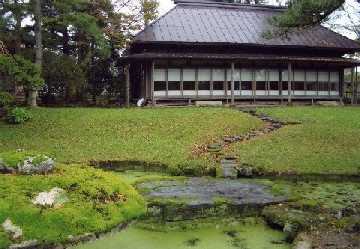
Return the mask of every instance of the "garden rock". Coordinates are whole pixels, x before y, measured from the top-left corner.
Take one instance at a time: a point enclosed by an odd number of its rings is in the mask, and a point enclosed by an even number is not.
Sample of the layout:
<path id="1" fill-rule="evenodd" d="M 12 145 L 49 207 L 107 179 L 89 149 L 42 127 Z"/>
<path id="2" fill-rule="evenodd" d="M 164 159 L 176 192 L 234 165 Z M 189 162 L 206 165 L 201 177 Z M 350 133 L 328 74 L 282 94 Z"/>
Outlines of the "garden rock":
<path id="1" fill-rule="evenodd" d="M 43 157 L 46 159 L 46 160 L 37 164 L 33 164 L 33 162 L 36 157 L 30 157 L 26 160 L 24 161 L 23 165 L 19 165 L 18 169 L 18 173 L 27 175 L 38 174 L 46 174 L 53 171 L 54 165 L 55 164 L 53 159 L 46 156 Z"/>
<path id="2" fill-rule="evenodd" d="M 3 159 L 1 157 L 0 160 L 0 172 L 7 173 L 11 173 L 27 175 L 40 174 L 46 174 L 52 172 L 54 168 L 55 164 L 54 160 L 53 159 L 46 156 L 42 156 L 38 155 L 39 156 L 29 157 L 25 160 L 23 162 L 19 162 L 17 166 L 16 167 L 5 164 Z M 43 160 L 38 163 L 35 162 L 37 161 L 40 156 Z"/>
<path id="3" fill-rule="evenodd" d="M 68 199 L 66 191 L 60 188 L 55 187 L 48 192 L 42 192 L 37 195 L 32 201 L 33 205 L 38 205 L 46 207 L 59 207 L 64 205 L 68 200 Z"/>
<path id="4" fill-rule="evenodd" d="M 310 225 L 310 220 L 311 216 L 309 213 L 305 213 L 299 210 L 292 209 L 282 206 L 271 206 L 263 209 L 262 214 L 266 220 L 273 224 L 283 227 L 283 230 L 286 234 L 286 239 L 291 242 L 295 237 L 298 232 L 309 227 Z"/>
<path id="5" fill-rule="evenodd" d="M 258 216 L 264 206 L 273 205 L 287 201 L 286 196 L 274 196 L 269 190 L 267 186 L 259 183 L 241 180 L 193 178 L 185 179 L 187 180 L 173 181 L 154 181 L 141 184 L 136 187 L 142 190 L 144 198 L 148 200 L 148 210 L 147 219 L 167 221 L 189 220 L 219 217 L 233 216 Z"/>
<path id="6" fill-rule="evenodd" d="M 253 176 L 253 168 L 247 165 L 241 165 L 237 167 L 237 177 L 240 178 L 249 178 Z"/>
<path id="7" fill-rule="evenodd" d="M 237 163 L 235 158 L 225 158 L 221 160 L 221 164 L 222 174 L 225 178 L 229 178 L 236 179 L 237 177 L 237 171 L 236 166 L 237 168 Z"/>
<path id="8" fill-rule="evenodd" d="M 351 217 L 350 215 L 351 222 L 352 220 L 351 225 L 350 225 L 347 227 L 346 231 L 350 233 L 360 233 L 360 215 L 352 215 Z"/>
<path id="9" fill-rule="evenodd" d="M 5 233 L 12 234 L 12 238 L 14 239 L 18 239 L 18 238 L 22 237 L 23 233 L 22 229 L 19 227 L 13 224 L 11 220 L 10 219 L 6 219 L 4 223 L 2 225 L 3 229 Z"/>
<path id="10" fill-rule="evenodd" d="M 360 233 L 360 222 L 358 223 L 356 223 L 349 226 L 346 230 L 347 232 L 352 233 Z"/>

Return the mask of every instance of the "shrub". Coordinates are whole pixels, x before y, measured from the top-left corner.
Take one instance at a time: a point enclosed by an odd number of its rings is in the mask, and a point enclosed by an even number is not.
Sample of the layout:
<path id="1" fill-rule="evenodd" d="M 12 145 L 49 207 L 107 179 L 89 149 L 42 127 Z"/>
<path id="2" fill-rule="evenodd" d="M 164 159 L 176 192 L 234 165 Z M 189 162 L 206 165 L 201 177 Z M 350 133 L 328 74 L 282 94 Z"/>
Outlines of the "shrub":
<path id="1" fill-rule="evenodd" d="M 8 113 L 11 108 L 15 105 L 16 99 L 14 95 L 8 92 L 0 92 L 0 117 L 5 117 Z"/>
<path id="2" fill-rule="evenodd" d="M 0 108 L 4 108 L 13 106 L 15 104 L 16 100 L 15 96 L 12 94 L 8 92 L 0 92 Z"/>
<path id="3" fill-rule="evenodd" d="M 22 124 L 31 119 L 31 115 L 30 111 L 26 110 L 25 108 L 15 107 L 8 113 L 6 118 L 6 122 L 14 124 Z"/>

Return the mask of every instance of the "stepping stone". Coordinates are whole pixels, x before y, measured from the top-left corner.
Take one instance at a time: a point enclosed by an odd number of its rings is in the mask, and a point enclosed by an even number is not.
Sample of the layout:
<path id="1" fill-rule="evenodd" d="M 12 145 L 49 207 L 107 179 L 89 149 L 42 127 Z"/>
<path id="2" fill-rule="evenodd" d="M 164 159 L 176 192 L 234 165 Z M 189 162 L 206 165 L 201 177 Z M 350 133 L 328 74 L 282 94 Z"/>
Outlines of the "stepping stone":
<path id="1" fill-rule="evenodd" d="M 222 170 L 223 176 L 223 177 L 227 178 L 236 179 L 237 177 L 237 171 L 236 166 L 237 168 L 237 163 L 235 158 L 225 158 L 221 160 L 220 165 Z"/>
<path id="2" fill-rule="evenodd" d="M 214 145 L 210 145 L 209 144 L 208 149 L 221 149 L 221 146 L 223 145 L 217 144 L 212 144 Z"/>
<path id="3" fill-rule="evenodd" d="M 259 135 L 257 132 L 251 132 L 253 133 L 248 133 L 249 137 L 255 137 Z"/>
<path id="4" fill-rule="evenodd" d="M 210 152 L 214 153 L 222 151 L 221 150 L 221 145 L 217 144 L 213 144 L 215 145 L 210 145 L 207 147 L 207 151 Z"/>
<path id="5" fill-rule="evenodd" d="M 272 131 L 272 130 L 265 128 L 261 131 L 265 132 L 263 133 L 266 134 Z"/>
<path id="6" fill-rule="evenodd" d="M 235 142 L 235 139 L 233 138 L 224 138 L 223 140 L 227 143 L 231 143 Z"/>
<path id="7" fill-rule="evenodd" d="M 236 141 L 241 141 L 245 138 L 242 136 L 235 136 L 234 139 Z"/>
<path id="8" fill-rule="evenodd" d="M 271 130 L 271 131 L 275 129 L 273 126 L 266 126 L 265 129 Z"/>
<path id="9" fill-rule="evenodd" d="M 255 131 L 253 132 L 254 136 L 259 136 L 264 135 L 263 131 L 261 130 L 257 131 Z"/>

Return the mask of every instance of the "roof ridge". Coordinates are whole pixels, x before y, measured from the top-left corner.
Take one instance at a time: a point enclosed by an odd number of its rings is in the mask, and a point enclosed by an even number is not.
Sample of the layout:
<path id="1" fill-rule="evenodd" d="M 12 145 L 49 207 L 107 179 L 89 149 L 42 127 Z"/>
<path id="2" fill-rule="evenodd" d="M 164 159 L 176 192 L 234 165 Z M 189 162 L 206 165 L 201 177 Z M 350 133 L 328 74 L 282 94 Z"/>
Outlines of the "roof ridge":
<path id="1" fill-rule="evenodd" d="M 173 0 L 175 4 L 179 5 L 198 6 L 223 7 L 221 8 L 241 8 L 258 9 L 262 9 L 266 10 L 267 9 L 274 10 L 283 11 L 287 9 L 287 7 L 281 6 L 269 5 L 257 4 L 253 4 L 233 3 L 207 0 Z"/>

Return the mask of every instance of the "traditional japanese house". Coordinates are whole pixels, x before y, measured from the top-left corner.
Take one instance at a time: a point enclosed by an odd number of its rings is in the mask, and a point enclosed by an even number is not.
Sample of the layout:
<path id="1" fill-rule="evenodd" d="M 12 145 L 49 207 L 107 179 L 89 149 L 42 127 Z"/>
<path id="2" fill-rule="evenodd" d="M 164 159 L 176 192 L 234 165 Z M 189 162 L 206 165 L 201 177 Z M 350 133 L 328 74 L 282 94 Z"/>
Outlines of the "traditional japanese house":
<path id="1" fill-rule="evenodd" d="M 360 44 L 321 26 L 290 34 L 288 38 L 265 39 L 263 33 L 274 28 L 268 21 L 269 17 L 282 14 L 287 9 L 283 7 L 259 5 L 252 5 L 194 0 L 177 0 L 175 7 L 135 36 L 124 57 L 128 69 L 127 86 L 128 98 L 136 99 L 143 98 L 151 99 L 154 103 L 160 101 L 183 101 L 190 102 L 200 100 L 219 100 L 232 103 L 239 102 L 274 101 L 278 102 L 330 100 L 341 101 L 343 93 L 344 69 L 353 68 L 360 64 L 357 60 L 347 58 L 343 56 L 360 51 Z"/>

